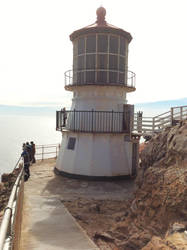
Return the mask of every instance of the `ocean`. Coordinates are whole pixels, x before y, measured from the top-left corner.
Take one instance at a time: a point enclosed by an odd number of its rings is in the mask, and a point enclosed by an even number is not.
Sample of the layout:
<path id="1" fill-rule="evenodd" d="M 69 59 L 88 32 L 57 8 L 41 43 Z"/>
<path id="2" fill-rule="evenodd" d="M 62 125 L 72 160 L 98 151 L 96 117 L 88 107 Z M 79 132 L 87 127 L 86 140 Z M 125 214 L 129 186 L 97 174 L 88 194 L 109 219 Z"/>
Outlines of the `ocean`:
<path id="1" fill-rule="evenodd" d="M 0 174 L 5 173 L 11 172 L 20 156 L 22 152 L 22 143 L 27 142 L 34 141 L 36 145 L 51 144 L 61 143 L 61 133 L 56 131 L 56 126 L 55 121 L 56 123 L 55 112 L 54 115 L 44 116 L 46 115 L 35 115 L 37 116 L 31 115 L 0 115 Z"/>

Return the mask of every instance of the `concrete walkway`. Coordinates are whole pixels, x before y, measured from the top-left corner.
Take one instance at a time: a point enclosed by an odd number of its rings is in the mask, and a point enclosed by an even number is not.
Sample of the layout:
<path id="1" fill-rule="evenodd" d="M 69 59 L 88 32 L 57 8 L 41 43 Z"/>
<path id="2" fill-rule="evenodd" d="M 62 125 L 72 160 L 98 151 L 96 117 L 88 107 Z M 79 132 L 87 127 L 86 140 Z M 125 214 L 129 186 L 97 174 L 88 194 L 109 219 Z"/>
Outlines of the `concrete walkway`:
<path id="1" fill-rule="evenodd" d="M 20 249 L 23 250 L 58 250 L 56 249 L 65 250 L 75 249 L 78 250 L 89 250 L 98 249 L 95 244 L 91 241 L 83 230 L 67 210 L 62 203 L 59 194 L 55 192 L 58 188 L 54 181 L 55 175 L 54 177 L 53 168 L 55 164 L 55 160 L 48 160 L 41 163 L 34 164 L 31 168 L 31 178 L 25 183 L 24 190 L 24 196 L 23 213 Z M 50 189 L 46 188 L 50 183 Z"/>

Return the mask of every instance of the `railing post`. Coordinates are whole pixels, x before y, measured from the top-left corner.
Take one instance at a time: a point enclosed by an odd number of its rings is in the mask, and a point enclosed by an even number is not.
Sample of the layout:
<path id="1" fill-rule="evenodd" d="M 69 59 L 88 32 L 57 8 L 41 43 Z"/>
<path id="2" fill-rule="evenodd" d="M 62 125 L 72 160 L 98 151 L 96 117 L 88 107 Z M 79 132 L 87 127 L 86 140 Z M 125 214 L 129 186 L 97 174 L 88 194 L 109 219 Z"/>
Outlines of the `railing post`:
<path id="1" fill-rule="evenodd" d="M 152 133 L 154 133 L 155 129 L 155 117 L 153 117 L 152 120 Z"/>
<path id="2" fill-rule="evenodd" d="M 137 129 L 138 133 L 142 133 L 142 116 L 143 112 L 139 111 L 138 113 L 137 111 Z"/>
<path id="3" fill-rule="evenodd" d="M 171 126 L 173 126 L 173 114 L 174 116 L 173 108 L 171 108 Z"/>
<path id="4" fill-rule="evenodd" d="M 42 162 L 44 158 L 44 146 L 42 144 Z"/>
<path id="5" fill-rule="evenodd" d="M 111 132 L 113 132 L 113 109 L 112 112 L 112 121 Z M 119 113 L 118 114 L 119 116 Z"/>
<path id="6" fill-rule="evenodd" d="M 184 120 L 183 119 L 183 107 L 181 105 L 180 110 L 180 121 Z"/>
<path id="7" fill-rule="evenodd" d="M 62 132 L 62 124 L 63 126 L 62 121 L 62 109 L 59 113 L 59 118 L 57 118 L 61 121 L 59 121 L 61 130 Z"/>
<path id="8" fill-rule="evenodd" d="M 56 130 L 58 130 L 58 111 L 56 111 Z"/>
<path id="9" fill-rule="evenodd" d="M 75 114 L 76 110 L 75 109 L 73 110 L 74 114 L 74 132 L 75 130 Z"/>

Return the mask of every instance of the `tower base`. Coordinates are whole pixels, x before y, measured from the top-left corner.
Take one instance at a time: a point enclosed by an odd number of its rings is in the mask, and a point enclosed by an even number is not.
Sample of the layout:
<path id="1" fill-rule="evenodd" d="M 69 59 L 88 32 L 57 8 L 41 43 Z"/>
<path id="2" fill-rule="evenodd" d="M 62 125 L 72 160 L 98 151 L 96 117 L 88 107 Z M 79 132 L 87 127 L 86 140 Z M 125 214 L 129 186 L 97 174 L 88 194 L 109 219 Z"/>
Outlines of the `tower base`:
<path id="1" fill-rule="evenodd" d="M 133 176 L 131 175 L 112 176 L 90 176 L 74 174 L 68 173 L 63 171 L 59 171 L 55 166 L 54 171 L 56 175 L 61 175 L 62 175 L 62 176 L 74 179 L 77 179 L 89 181 L 113 181 L 129 179 L 133 179 L 137 176 L 135 175 Z"/>
<path id="2" fill-rule="evenodd" d="M 57 160 L 56 165 L 55 171 L 69 177 L 79 178 L 94 179 L 118 179 L 123 178 L 126 176 L 132 176 L 136 175 L 136 170 L 138 166 L 138 150 L 139 140 L 132 140 L 129 135 L 117 133 L 108 133 L 104 134 L 96 133 L 77 133 L 70 131 L 63 131 L 62 136 L 62 141 Z"/>

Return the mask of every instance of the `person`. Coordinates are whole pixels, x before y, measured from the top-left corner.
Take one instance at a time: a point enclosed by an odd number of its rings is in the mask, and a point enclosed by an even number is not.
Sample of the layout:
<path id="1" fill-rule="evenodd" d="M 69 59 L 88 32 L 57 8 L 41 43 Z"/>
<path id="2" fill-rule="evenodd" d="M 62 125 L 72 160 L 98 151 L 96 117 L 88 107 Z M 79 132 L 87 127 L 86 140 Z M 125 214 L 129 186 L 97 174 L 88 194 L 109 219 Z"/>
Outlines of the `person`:
<path id="1" fill-rule="evenodd" d="M 66 126 L 66 122 L 67 116 L 66 108 L 65 107 L 60 111 L 62 111 L 63 119 L 63 123 L 62 127 L 65 127 Z"/>
<path id="2" fill-rule="evenodd" d="M 31 149 L 32 163 L 36 163 L 35 157 L 35 153 L 36 149 L 35 151 L 35 145 L 33 141 L 30 142 L 31 147 L 32 151 Z"/>
<path id="3" fill-rule="evenodd" d="M 30 164 L 31 162 L 32 164 L 32 148 L 30 144 L 28 143 L 30 142 L 26 142 L 26 149 L 29 155 Z"/>
<path id="4" fill-rule="evenodd" d="M 23 157 L 24 165 L 24 173 L 25 171 L 24 180 L 27 181 L 29 179 L 30 175 L 30 171 L 29 166 L 30 168 L 30 162 L 29 153 L 28 153 L 26 145 L 25 146 L 23 149 L 23 151 L 21 155 Z"/>

